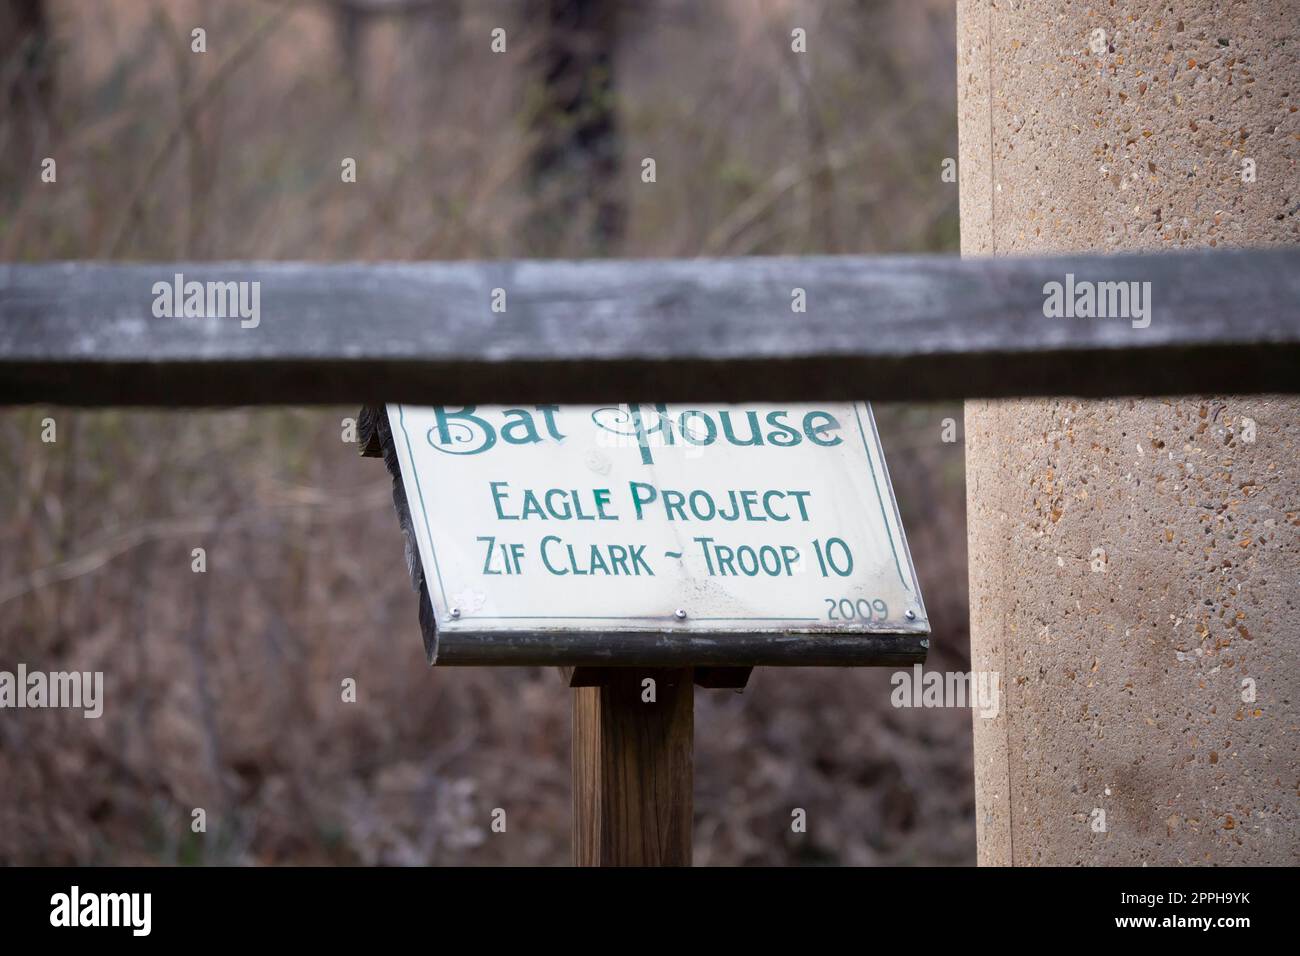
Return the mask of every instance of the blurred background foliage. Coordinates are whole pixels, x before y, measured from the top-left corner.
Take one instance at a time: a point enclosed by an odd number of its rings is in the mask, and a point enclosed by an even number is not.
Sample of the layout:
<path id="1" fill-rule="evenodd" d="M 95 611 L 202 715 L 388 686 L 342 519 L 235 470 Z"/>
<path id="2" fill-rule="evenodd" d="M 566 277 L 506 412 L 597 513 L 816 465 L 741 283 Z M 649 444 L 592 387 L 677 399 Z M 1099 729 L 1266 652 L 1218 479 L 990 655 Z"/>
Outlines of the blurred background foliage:
<path id="1" fill-rule="evenodd" d="M 645 0 L 301 0 L 0 0 L 0 259 L 242 259 L 351 260 L 601 256 L 793 255 L 957 250 L 957 186 L 939 178 L 941 160 L 956 155 L 954 13 L 947 0 Z M 224 863 L 561 864 L 569 861 L 569 693 L 553 669 L 427 669 L 384 470 L 342 439 L 351 408 L 187 411 L 34 408 L 0 410 L 0 669 L 104 670 L 107 702 L 99 721 L 56 710 L 0 712 L 0 863 Z M 892 709 L 888 669 L 759 669 L 745 692 L 697 691 L 695 859 L 698 864 L 972 864 L 974 837 L 970 711 Z M 961 407 L 879 406 L 883 439 L 935 632 L 929 668 L 966 669 L 968 653 Z M 507 834 L 489 832 L 492 808 L 508 810 Z M 808 833 L 790 832 L 791 808 L 808 810 Z M 208 833 L 190 832 L 192 808 L 207 810 Z M 344 677 L 357 679 L 358 703 L 340 701 Z M 342 158 L 356 159 L 357 183 L 340 182 Z M 807 54 L 790 52 L 793 28 L 807 31 Z M 207 549 L 207 573 L 190 571 L 194 547 Z M 45 156 L 57 159 L 57 183 L 40 181 Z M 193 28 L 206 30 L 207 53 L 190 52 Z M 656 159 L 657 182 L 641 182 L 642 158 Z M 57 443 L 41 442 L 43 418 L 55 419 Z M 506 52 L 490 51 L 491 30 L 506 30 Z M 956 419 L 957 442 L 941 441 L 945 418 Z"/>

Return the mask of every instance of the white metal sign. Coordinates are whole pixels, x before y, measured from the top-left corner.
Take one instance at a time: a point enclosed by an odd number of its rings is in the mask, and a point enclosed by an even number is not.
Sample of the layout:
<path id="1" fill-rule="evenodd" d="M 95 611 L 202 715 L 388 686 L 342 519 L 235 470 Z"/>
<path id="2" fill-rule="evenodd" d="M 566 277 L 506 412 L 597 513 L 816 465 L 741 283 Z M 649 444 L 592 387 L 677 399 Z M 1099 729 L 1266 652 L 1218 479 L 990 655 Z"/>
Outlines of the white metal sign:
<path id="1" fill-rule="evenodd" d="M 928 624 L 869 404 L 695 406 L 673 405 L 462 407 L 389 406 L 388 415 L 426 579 L 440 629 L 455 632 L 561 631 L 848 632 L 928 633 Z"/>

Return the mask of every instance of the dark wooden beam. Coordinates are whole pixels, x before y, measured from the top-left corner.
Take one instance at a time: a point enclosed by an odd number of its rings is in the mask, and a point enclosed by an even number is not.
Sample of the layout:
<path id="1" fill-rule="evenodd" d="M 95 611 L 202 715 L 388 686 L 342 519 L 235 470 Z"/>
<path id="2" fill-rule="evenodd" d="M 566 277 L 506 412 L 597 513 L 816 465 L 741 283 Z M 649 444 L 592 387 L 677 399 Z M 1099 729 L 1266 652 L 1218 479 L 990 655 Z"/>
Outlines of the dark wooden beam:
<path id="1" fill-rule="evenodd" d="M 925 661 L 929 645 L 929 634 L 878 633 L 737 633 L 699 634 L 628 632 L 611 634 L 558 631 L 536 632 L 459 632 L 436 628 L 436 622 L 422 614 L 426 649 L 430 649 L 430 662 L 442 666 L 483 666 L 498 665 L 574 667 L 582 675 L 586 668 L 675 667 L 697 665 L 702 668 L 741 669 L 757 666 L 908 666 Z M 421 588 L 422 603 L 428 598 Z M 734 686 L 729 684 L 710 684 L 706 686 Z"/>
<path id="2" fill-rule="evenodd" d="M 1300 353 L 1300 248 L 1055 258 L 833 257 L 698 260 L 383 264 L 213 263 L 134 265 L 83 263 L 0 266 L 0 403 L 168 406 L 323 403 L 479 403 L 661 401 L 923 400 L 1040 395 L 1136 395 L 1295 391 Z M 1150 281 L 1154 310 L 1149 328 L 1134 328 L 1128 320 L 1045 318 L 1043 286 L 1068 274 L 1090 282 Z M 179 272 L 188 280 L 260 282 L 258 326 L 244 329 L 238 318 L 155 318 L 153 283 L 170 281 Z M 805 289 L 807 313 L 791 312 L 791 290 Z M 491 311 L 493 289 L 506 291 L 506 312 Z"/>
<path id="3" fill-rule="evenodd" d="M 694 679 L 697 686 L 710 689 L 727 689 L 742 690 L 747 686 L 753 667 L 695 667 L 694 672 Z"/>

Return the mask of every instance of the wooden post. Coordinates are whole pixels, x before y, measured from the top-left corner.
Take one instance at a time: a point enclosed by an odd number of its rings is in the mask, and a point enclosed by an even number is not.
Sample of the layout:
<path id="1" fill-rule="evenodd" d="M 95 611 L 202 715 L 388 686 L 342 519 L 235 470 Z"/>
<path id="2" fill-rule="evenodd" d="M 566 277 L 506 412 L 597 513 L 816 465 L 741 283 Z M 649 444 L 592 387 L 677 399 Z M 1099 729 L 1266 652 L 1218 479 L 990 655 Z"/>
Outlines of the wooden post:
<path id="1" fill-rule="evenodd" d="M 693 801 L 693 674 L 691 668 L 653 669 L 631 667 L 602 669 L 600 686 L 579 686 L 573 690 L 573 860 L 577 866 L 687 866 L 691 864 Z M 655 702 L 644 701 L 646 678 L 654 679 Z"/>

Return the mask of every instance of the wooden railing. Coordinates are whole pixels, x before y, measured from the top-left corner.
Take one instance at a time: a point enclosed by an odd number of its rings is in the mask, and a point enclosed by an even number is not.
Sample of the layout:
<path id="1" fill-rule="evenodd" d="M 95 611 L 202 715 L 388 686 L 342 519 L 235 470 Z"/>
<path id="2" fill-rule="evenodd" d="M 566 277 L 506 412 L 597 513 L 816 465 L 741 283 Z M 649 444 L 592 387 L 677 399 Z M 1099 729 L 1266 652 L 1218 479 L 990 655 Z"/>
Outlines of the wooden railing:
<path id="1" fill-rule="evenodd" d="M 871 399 L 930 400 L 970 397 L 1296 392 L 1300 366 L 1300 248 L 1050 258 L 828 257 L 707 260 L 455 262 L 410 264 L 196 263 L 120 264 L 89 262 L 0 266 L 0 403 L 181 406 L 320 403 L 587 402 L 618 400 L 701 401 Z M 1150 319 L 1048 317 L 1046 284 L 1149 283 Z M 186 283 L 257 283 L 257 317 L 167 317 L 178 273 Z"/>

